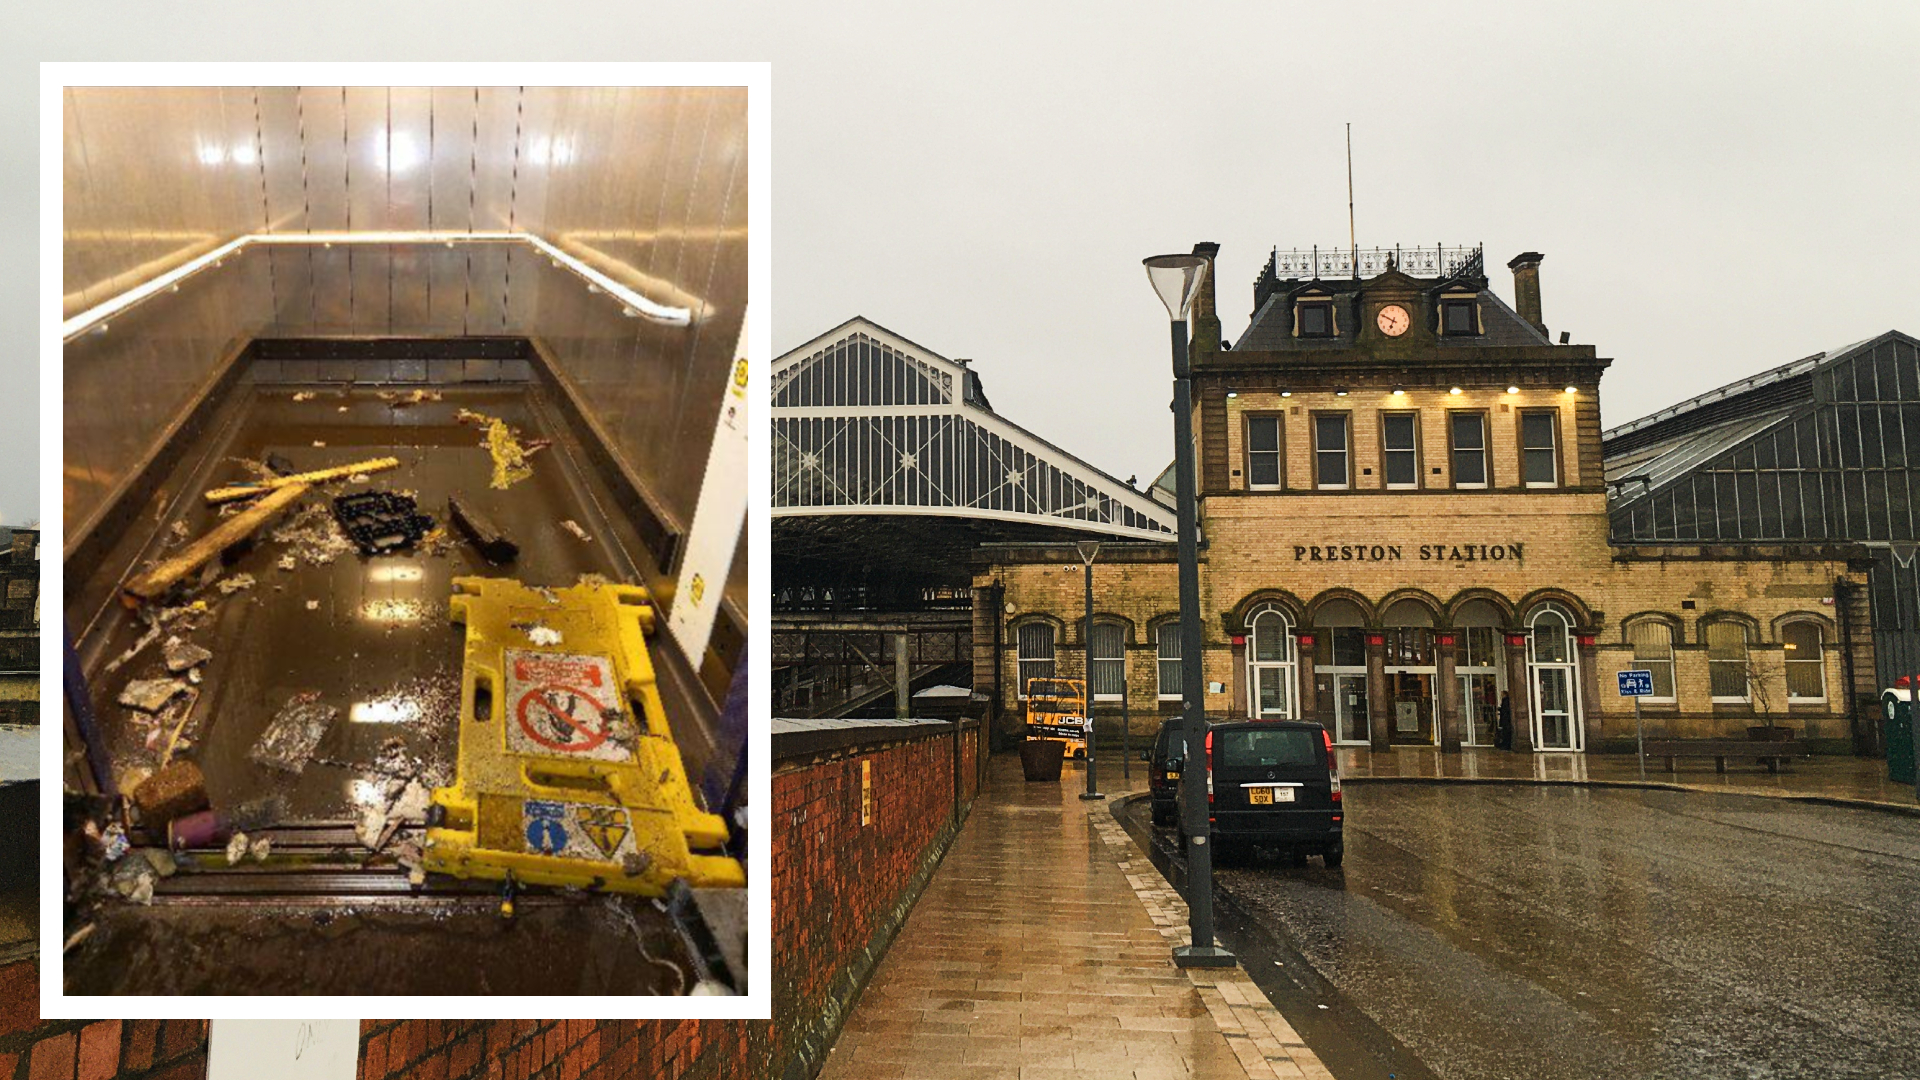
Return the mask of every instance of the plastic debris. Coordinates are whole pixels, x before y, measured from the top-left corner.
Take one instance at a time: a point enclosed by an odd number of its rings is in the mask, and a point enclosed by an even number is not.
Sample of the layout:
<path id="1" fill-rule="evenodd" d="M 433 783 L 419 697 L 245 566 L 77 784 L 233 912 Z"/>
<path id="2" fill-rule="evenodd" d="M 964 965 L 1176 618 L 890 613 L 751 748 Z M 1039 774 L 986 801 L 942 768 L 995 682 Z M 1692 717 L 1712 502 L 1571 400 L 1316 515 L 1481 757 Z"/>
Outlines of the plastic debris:
<path id="1" fill-rule="evenodd" d="M 290 553 L 282 556 L 277 560 L 276 564 L 279 569 L 283 571 L 291 571 L 297 568 L 298 562 L 298 557 Z"/>
<path id="2" fill-rule="evenodd" d="M 434 524 L 432 517 L 418 511 L 417 503 L 411 496 L 383 491 L 369 491 L 340 495 L 333 500 L 333 512 L 341 528 L 363 554 L 371 556 L 410 547 L 418 543 Z"/>
<path id="3" fill-rule="evenodd" d="M 222 595 L 229 596 L 236 592 L 252 588 L 257 583 L 251 574 L 241 573 L 224 579 L 218 582 L 216 586 Z"/>
<path id="4" fill-rule="evenodd" d="M 592 538 L 576 521 L 569 519 L 561 521 L 561 527 L 583 542 L 591 542 Z"/>
<path id="5" fill-rule="evenodd" d="M 527 637 L 532 644 L 540 646 L 555 646 L 560 644 L 563 638 L 561 632 L 543 625 L 535 624 L 526 628 Z"/>
<path id="6" fill-rule="evenodd" d="M 229 866 L 235 865 L 247 854 L 249 846 L 249 838 L 245 832 L 235 831 L 229 839 L 225 853 L 226 861 Z"/>
<path id="7" fill-rule="evenodd" d="M 338 715 L 338 708 L 320 702 L 317 690 L 294 694 L 277 714 L 249 754 L 250 759 L 263 766 L 295 774 L 303 772 L 314 751 Z"/>
<path id="8" fill-rule="evenodd" d="M 167 642 L 163 653 L 167 670 L 176 674 L 194 669 L 210 660 L 213 654 L 204 647 L 172 637 Z"/>
<path id="9" fill-rule="evenodd" d="M 107 881 L 115 893 L 132 902 L 144 906 L 151 904 L 156 880 L 159 876 L 152 863 L 143 858 L 128 858 L 120 861 L 115 867 Z"/>
<path id="10" fill-rule="evenodd" d="M 177 679 L 147 679 L 130 681 L 117 699 L 121 705 L 148 713 L 156 713 L 167 705 L 174 697 L 187 691 L 187 683 Z"/>
<path id="11" fill-rule="evenodd" d="M 108 664 L 105 668 L 105 673 L 111 673 L 133 659 L 149 645 L 159 638 L 161 631 L 160 625 L 154 625 L 125 651 Z"/>
<path id="12" fill-rule="evenodd" d="M 123 826 L 116 822 L 108 826 L 101 837 L 102 856 L 104 861 L 111 863 L 119 860 L 129 849 L 129 843 Z"/>
<path id="13" fill-rule="evenodd" d="M 283 476 L 293 475 L 296 471 L 296 467 L 291 460 L 279 454 L 269 453 L 264 460 L 264 464 L 267 470 L 274 475 Z"/>
<path id="14" fill-rule="evenodd" d="M 293 402 L 305 402 L 313 400 L 317 395 L 311 391 L 297 391 L 292 396 Z"/>
<path id="15" fill-rule="evenodd" d="M 264 862 L 270 854 L 272 841 L 270 837 L 264 837 L 252 842 L 249 849 L 251 857 L 257 862 Z"/>
<path id="16" fill-rule="evenodd" d="M 327 565 L 339 556 L 354 550 L 354 545 L 340 530 L 328 505 L 323 502 L 303 505 L 288 522 L 270 534 L 272 540 L 287 544 L 292 548 L 292 553 L 312 565 Z"/>
<path id="17" fill-rule="evenodd" d="M 311 611 L 315 611 L 319 609 L 320 605 L 319 600 L 310 600 L 305 601 L 305 609 Z"/>

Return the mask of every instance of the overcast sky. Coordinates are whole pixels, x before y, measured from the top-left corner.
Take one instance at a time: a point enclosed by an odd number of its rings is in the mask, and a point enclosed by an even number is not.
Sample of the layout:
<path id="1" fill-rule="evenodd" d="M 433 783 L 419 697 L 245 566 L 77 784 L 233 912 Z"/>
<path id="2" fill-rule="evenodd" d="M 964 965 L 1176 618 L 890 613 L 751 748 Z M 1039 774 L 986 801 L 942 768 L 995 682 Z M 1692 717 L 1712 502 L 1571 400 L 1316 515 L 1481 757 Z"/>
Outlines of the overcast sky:
<path id="1" fill-rule="evenodd" d="M 1220 310 L 1230 338 L 1246 328 L 1253 279 L 1271 246 L 1342 245 L 1348 236 L 1343 125 L 1352 121 L 1360 244 L 1485 244 L 1496 290 L 1512 298 L 1505 261 L 1520 250 L 1541 250 L 1544 321 L 1616 361 L 1604 385 L 1604 420 L 1616 424 L 1745 374 L 1897 327 L 1920 334 L 1920 22 L 1920 4 L 1596 4 L 1554 14 L 1545 4 L 968 3 L 931 16 L 921 4 L 548 3 L 472 0 L 464 5 L 309 3 L 200 0 L 191 19 L 128 20 L 123 3 L 22 4 L 7 35 L 0 113 L 1 223 L 16 281 L 34 258 L 33 110 L 36 59 L 772 59 L 775 89 L 775 348 L 783 351 L 860 313 L 944 355 L 975 358 L 996 409 L 1115 474 L 1151 477 L 1172 455 L 1164 314 L 1150 293 L 1138 260 L 1205 240 L 1220 242 Z M 31 291 L 15 288 L 0 301 L 0 375 L 31 381 Z M 20 462 L 34 447 L 26 394 L 6 395 L 16 413 L 0 424 L 0 461 Z M 26 468 L 0 468 L 0 518 L 17 522 L 35 496 Z"/>

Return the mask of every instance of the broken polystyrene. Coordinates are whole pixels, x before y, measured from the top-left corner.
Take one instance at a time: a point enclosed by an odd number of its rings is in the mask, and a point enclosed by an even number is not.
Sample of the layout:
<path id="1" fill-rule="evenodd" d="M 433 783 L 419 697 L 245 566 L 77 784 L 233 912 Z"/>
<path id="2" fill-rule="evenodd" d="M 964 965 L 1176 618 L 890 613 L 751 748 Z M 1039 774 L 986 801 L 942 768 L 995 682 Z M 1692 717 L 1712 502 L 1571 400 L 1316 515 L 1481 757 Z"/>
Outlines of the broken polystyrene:
<path id="1" fill-rule="evenodd" d="M 229 866 L 235 865 L 247 854 L 249 842 L 246 832 L 235 831 L 230 838 L 225 851 L 226 861 Z"/>
<path id="2" fill-rule="evenodd" d="M 236 592 L 252 588 L 257 583 L 251 574 L 241 573 L 219 581 L 216 586 L 222 595 L 231 595 Z"/>
<path id="3" fill-rule="evenodd" d="M 591 536 L 575 521 L 569 519 L 561 521 L 561 527 L 583 542 L 591 542 Z"/>
<path id="4" fill-rule="evenodd" d="M 166 644 L 164 651 L 165 662 L 168 670 L 176 674 L 192 670 L 211 659 L 212 653 L 204 647 L 172 637 Z"/>
<path id="5" fill-rule="evenodd" d="M 178 679 L 146 679 L 129 681 L 118 698 L 121 705 L 147 713 L 154 713 L 165 707 L 172 698 L 187 691 L 187 683 Z"/>
<path id="6" fill-rule="evenodd" d="M 249 754 L 250 759 L 260 765 L 295 774 L 301 773 L 338 714 L 338 708 L 320 702 L 318 691 L 295 694 L 280 710 Z"/>
<path id="7" fill-rule="evenodd" d="M 560 631 L 543 625 L 535 625 L 527 628 L 527 635 L 530 642 L 535 645 L 542 646 L 552 646 L 559 645 L 562 641 L 562 635 Z"/>

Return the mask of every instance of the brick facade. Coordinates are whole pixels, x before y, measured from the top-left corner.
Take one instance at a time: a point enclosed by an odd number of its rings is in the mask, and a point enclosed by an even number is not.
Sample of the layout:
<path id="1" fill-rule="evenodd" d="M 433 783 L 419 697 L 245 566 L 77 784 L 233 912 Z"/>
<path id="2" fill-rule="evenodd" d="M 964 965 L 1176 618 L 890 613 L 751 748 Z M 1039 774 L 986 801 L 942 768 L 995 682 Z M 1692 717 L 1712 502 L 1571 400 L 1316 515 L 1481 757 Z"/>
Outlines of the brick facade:
<path id="1" fill-rule="evenodd" d="M 1349 650 L 1344 670 L 1365 678 L 1366 716 L 1348 736 L 1383 750 L 1415 738 L 1385 725 L 1417 713 L 1418 741 L 1452 750 L 1473 734 L 1472 705 L 1456 680 L 1471 633 L 1486 660 L 1476 677 L 1510 699 L 1518 750 L 1538 739 L 1554 748 L 1619 749 L 1634 733 L 1632 702 L 1617 695 L 1613 673 L 1638 665 L 1628 633 L 1671 633 L 1672 699 L 1646 707 L 1650 736 L 1741 736 L 1750 725 L 1785 725 L 1822 750 L 1856 749 L 1873 707 L 1875 684 L 1864 593 L 1868 554 L 1854 545 L 1614 547 L 1599 446 L 1599 380 L 1610 363 L 1588 346 L 1551 344 L 1533 316 L 1523 323 L 1493 297 L 1471 266 L 1457 279 L 1422 281 L 1393 272 L 1335 285 L 1338 336 L 1304 341 L 1287 309 L 1289 295 L 1315 300 L 1320 285 L 1262 280 L 1254 324 L 1234 350 L 1221 349 L 1196 331 L 1193 371 L 1206 712 L 1215 716 L 1248 716 L 1257 697 L 1249 657 L 1250 620 L 1265 609 L 1283 617 L 1282 665 L 1259 676 L 1285 683 L 1283 715 L 1336 724 L 1332 689 L 1316 670 L 1336 626 L 1350 649 L 1364 637 L 1365 661 Z M 1021 627 L 1052 626 L 1057 675 L 1084 678 L 1084 571 L 1071 545 L 984 545 L 975 553 L 975 595 L 999 600 L 983 610 L 1002 625 L 976 625 L 975 686 L 996 686 L 997 731 L 1018 733 Z M 1178 617 L 1174 544 L 1110 544 L 1094 564 L 1095 621 L 1118 623 L 1127 644 L 1125 673 L 1134 732 L 1149 735 L 1180 701 L 1159 693 L 1155 628 Z M 1440 330 L 1438 307 L 1444 294 L 1478 289 L 1483 333 L 1451 336 Z M 1387 487 L 1386 415 L 1413 417 L 1413 455 L 1396 458 L 1401 480 Z M 1557 611 L 1573 661 L 1559 673 L 1534 665 L 1533 643 L 1550 639 Z M 1717 622 L 1744 627 L 1745 659 L 1710 658 L 1707 627 Z M 1535 733 L 1529 723 L 1556 715 L 1549 703 L 1561 678 L 1576 701 L 1567 727 Z M 1795 625 L 1792 660 L 1804 660 L 1810 626 L 1818 629 L 1819 661 L 1795 665 L 1796 688 L 1823 687 L 1822 694 L 1788 695 L 1789 626 Z M 1376 328 L 1375 314 L 1391 303 L 1411 311 L 1411 328 L 1398 338 Z M 1257 422 L 1272 455 L 1256 461 L 1250 427 Z M 1198 323 L 1215 309 L 1210 284 L 1195 305 Z M 1096 703 L 1096 723 L 1107 726 L 1119 703 Z M 1525 416 L 1541 417 L 1531 444 L 1522 437 Z M 1723 693 L 1712 691 L 1710 670 L 1717 662 Z"/>

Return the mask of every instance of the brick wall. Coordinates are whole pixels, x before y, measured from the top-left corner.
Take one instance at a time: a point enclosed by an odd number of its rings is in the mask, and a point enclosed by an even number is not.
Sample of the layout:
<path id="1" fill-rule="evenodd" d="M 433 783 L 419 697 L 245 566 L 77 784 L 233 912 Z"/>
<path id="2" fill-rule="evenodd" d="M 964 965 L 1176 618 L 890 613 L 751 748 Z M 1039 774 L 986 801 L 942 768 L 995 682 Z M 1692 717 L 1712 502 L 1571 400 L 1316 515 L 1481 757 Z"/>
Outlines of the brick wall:
<path id="1" fill-rule="evenodd" d="M 810 1077 L 955 833 L 955 782 L 961 791 L 961 820 L 980 789 L 980 728 L 965 726 L 956 782 L 952 725 L 925 725 L 909 734 L 858 734 L 863 722 L 853 721 L 837 746 L 814 746 L 784 759 L 776 742 L 771 876 L 775 940 L 756 970 L 773 983 L 772 1021 L 524 1020 L 362 1020 L 360 1080 L 730 1080 L 752 1077 Z M 0 968 L 0 1080 L 204 1080 L 207 1067 L 208 1021 L 103 1020 L 39 1021 L 37 963 L 29 961 Z M 871 774 L 871 812 L 862 825 L 862 763 Z"/>

